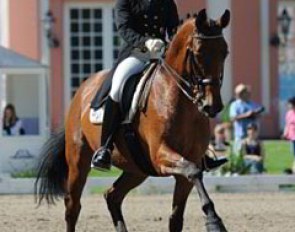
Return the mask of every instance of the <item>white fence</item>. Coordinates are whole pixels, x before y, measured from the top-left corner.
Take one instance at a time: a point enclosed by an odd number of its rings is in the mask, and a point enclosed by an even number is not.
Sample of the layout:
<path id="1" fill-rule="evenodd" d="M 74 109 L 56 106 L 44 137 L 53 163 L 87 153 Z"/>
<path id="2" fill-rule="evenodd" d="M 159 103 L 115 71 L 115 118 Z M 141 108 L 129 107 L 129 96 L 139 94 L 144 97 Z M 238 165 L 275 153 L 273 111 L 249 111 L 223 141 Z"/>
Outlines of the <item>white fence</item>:
<path id="1" fill-rule="evenodd" d="M 263 192 L 287 190 L 289 188 L 294 190 L 295 182 L 295 175 L 284 176 L 264 175 L 258 176 L 247 176 L 223 177 L 205 176 L 205 184 L 208 190 L 212 192 Z M 11 178 L 7 176 L 2 176 L 0 179 L 0 194 L 32 194 L 34 189 L 34 179 L 19 178 L 17 179 Z M 136 190 L 137 193 L 144 194 L 172 193 L 174 186 L 174 178 L 152 178 L 149 178 L 140 186 Z M 100 192 L 112 185 L 116 178 L 89 178 L 86 185 L 84 193 L 86 194 Z"/>

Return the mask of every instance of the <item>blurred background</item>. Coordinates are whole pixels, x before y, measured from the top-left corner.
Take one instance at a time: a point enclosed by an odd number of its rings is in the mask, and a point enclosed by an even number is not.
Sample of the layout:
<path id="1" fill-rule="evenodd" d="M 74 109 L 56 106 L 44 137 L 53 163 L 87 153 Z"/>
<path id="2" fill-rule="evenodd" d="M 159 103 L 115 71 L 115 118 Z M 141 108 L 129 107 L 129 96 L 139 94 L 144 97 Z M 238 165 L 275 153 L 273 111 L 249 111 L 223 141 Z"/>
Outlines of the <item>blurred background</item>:
<path id="1" fill-rule="evenodd" d="M 2 125 L 0 129 L 1 163 L 0 170 L 5 171 L 22 166 L 30 166 L 30 162 L 23 161 L 36 156 L 40 147 L 50 133 L 63 125 L 64 118 L 72 98 L 79 85 L 93 73 L 111 67 L 117 56 L 120 43 L 114 23 L 114 17 L 113 8 L 115 1 L 110 0 L 0 0 L 0 109 L 1 121 L 4 120 L 5 107 L 10 103 L 14 106 L 15 114 L 22 122 L 23 135 L 13 136 L 8 136 Z M 210 17 L 217 18 L 227 9 L 231 10 L 232 16 L 231 24 L 224 32 L 225 36 L 230 48 L 230 54 L 227 60 L 222 90 L 223 100 L 228 109 L 235 96 L 235 87 L 242 83 L 250 88 L 251 94 L 251 99 L 264 107 L 264 111 L 259 120 L 259 138 L 266 139 L 279 139 L 284 129 L 287 100 L 295 94 L 295 1 L 267 0 L 246 1 L 242 0 L 176 0 L 181 17 L 185 19 L 188 13 L 193 14 L 206 7 Z M 269 162 L 274 162 L 277 166 L 277 160 L 283 160 L 279 167 L 272 169 L 274 173 L 281 172 L 285 167 L 290 166 L 293 158 L 291 154 L 287 142 L 280 142 L 271 140 L 266 148 L 268 157 L 273 157 Z M 222 124 L 230 130 L 227 140 L 234 140 L 233 130 L 229 114 L 226 110 L 212 124 L 212 135 L 214 125 Z"/>

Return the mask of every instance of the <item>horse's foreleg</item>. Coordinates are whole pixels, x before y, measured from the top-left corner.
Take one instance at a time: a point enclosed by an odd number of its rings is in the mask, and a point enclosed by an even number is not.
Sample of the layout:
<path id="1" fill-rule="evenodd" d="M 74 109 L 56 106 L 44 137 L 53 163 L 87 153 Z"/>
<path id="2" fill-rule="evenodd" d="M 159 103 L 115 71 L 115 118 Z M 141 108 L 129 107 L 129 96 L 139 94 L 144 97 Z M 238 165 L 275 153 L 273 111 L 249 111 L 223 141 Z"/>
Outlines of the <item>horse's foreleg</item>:
<path id="1" fill-rule="evenodd" d="M 65 214 L 65 218 L 67 225 L 67 232 L 74 232 L 81 208 L 80 198 L 85 184 L 90 167 L 91 156 L 89 156 L 85 152 L 83 157 L 81 150 L 78 146 L 74 145 L 66 149 L 68 153 L 70 158 L 68 162 L 69 163 L 68 178 L 66 185 L 66 191 L 64 199 L 66 210 Z"/>
<path id="2" fill-rule="evenodd" d="M 203 211 L 206 217 L 206 227 L 208 232 L 226 232 L 225 226 L 215 210 L 214 205 L 211 199 L 210 199 L 203 183 L 203 170 L 197 167 L 196 164 L 185 159 L 178 154 L 171 151 L 166 148 L 166 149 L 162 151 L 163 159 L 162 158 L 161 172 L 168 174 L 177 174 L 185 177 L 197 188 L 202 205 Z"/>
<path id="3" fill-rule="evenodd" d="M 208 232 L 225 232 L 227 231 L 221 219 L 218 215 L 215 210 L 214 204 L 210 198 L 205 188 L 203 181 L 203 170 L 202 170 L 195 165 L 195 164 L 184 159 L 182 159 L 177 162 L 176 171 L 176 172 L 180 173 L 184 176 L 191 182 L 194 184 L 197 189 L 201 201 L 202 207 L 202 209 L 206 217 L 206 228 Z"/>
<path id="4" fill-rule="evenodd" d="M 193 186 L 194 185 L 185 178 L 181 176 L 175 176 L 176 181 L 174 193 L 173 197 L 172 214 L 170 218 L 169 229 L 170 232 L 181 232 L 183 227 L 183 216 L 188 196 L 190 193 Z"/>
<path id="5" fill-rule="evenodd" d="M 201 202 L 203 211 L 206 216 L 206 228 L 208 232 L 225 232 L 227 231 L 221 219 L 216 212 L 215 209 L 213 201 L 210 198 L 205 188 L 203 181 L 203 173 L 204 172 L 200 171 L 193 180 L 192 180 L 197 189 Z"/>
<path id="6" fill-rule="evenodd" d="M 127 232 L 127 229 L 124 220 L 121 208 L 122 203 L 125 197 L 128 193 L 128 192 L 142 183 L 146 178 L 145 176 L 140 176 L 129 173 L 127 173 L 123 172 L 122 174 L 108 191 L 104 194 L 108 207 L 108 208 L 112 217 L 115 228 L 117 232 Z"/>

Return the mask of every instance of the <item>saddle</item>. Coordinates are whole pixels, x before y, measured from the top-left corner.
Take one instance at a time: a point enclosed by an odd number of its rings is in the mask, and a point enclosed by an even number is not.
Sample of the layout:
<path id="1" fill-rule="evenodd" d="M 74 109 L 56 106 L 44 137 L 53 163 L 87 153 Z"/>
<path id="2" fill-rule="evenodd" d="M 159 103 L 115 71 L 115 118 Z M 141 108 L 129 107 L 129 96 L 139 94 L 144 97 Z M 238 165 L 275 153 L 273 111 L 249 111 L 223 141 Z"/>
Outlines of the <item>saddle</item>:
<path id="1" fill-rule="evenodd" d="M 149 95 L 154 73 L 157 68 L 157 63 L 153 62 L 146 65 L 145 69 L 141 72 L 132 76 L 125 81 L 121 86 L 120 93 L 119 91 L 120 100 L 119 105 L 120 103 L 121 112 L 124 119 L 121 123 L 124 124 L 132 123 L 135 116 L 137 112 L 145 110 L 147 99 Z M 94 111 L 90 111 L 90 122 L 94 124 L 102 124 L 103 117 L 104 111 L 104 102 L 99 109 Z"/>
<path id="2" fill-rule="evenodd" d="M 157 176 L 157 174 L 153 166 L 149 157 L 145 154 L 140 142 L 139 137 L 133 125 L 133 121 L 137 113 L 146 109 L 147 102 L 151 87 L 154 76 L 159 66 L 157 62 L 153 62 L 146 66 L 143 72 L 137 74 L 132 76 L 126 81 L 122 85 L 120 92 L 120 106 L 122 115 L 123 113 L 124 119 L 121 124 L 125 141 L 130 153 L 131 154 L 136 165 L 140 168 L 142 172 L 148 175 Z M 96 116 L 90 115 L 90 121 L 95 124 L 101 124 L 103 119 L 104 108 L 104 104 L 102 104 L 102 107 L 96 112 Z"/>

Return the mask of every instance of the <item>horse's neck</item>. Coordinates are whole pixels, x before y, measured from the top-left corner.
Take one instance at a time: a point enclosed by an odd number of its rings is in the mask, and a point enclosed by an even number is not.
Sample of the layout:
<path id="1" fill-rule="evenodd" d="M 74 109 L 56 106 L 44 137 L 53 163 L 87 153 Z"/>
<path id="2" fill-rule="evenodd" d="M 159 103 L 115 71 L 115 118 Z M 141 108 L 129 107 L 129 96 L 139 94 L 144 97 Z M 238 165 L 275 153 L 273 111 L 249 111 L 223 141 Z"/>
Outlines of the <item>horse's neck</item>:
<path id="1" fill-rule="evenodd" d="M 209 124 L 208 119 L 201 114 L 196 107 L 181 91 L 177 85 L 176 80 L 162 68 L 157 74 L 154 80 L 153 89 L 153 104 L 161 122 L 164 123 L 164 138 L 168 144 L 173 144 L 174 148 L 178 150 L 183 149 L 189 149 L 189 144 L 193 145 L 200 137 L 198 137 L 198 130 L 204 132 L 204 138 L 209 137 Z M 166 60 L 171 67 L 178 71 L 181 67 L 174 64 L 167 59 Z"/>
<path id="2" fill-rule="evenodd" d="M 195 121 L 196 126 L 199 122 L 201 123 L 207 120 L 205 116 L 199 112 L 197 107 L 192 101 L 188 99 L 180 89 L 177 84 L 176 80 L 171 75 L 167 75 L 167 73 L 162 69 L 160 75 L 156 78 L 161 79 L 158 83 L 159 83 L 158 88 L 162 90 L 160 93 L 162 97 L 159 101 L 163 103 L 160 105 L 164 108 L 160 109 L 165 111 L 165 118 L 168 124 L 172 124 L 169 122 L 179 122 L 174 125 L 175 127 L 182 126 L 181 124 L 184 124 L 189 121 Z"/>
<path id="3" fill-rule="evenodd" d="M 166 144 L 173 150 L 181 154 L 188 154 L 192 155 L 203 154 L 207 148 L 209 141 L 209 120 L 199 112 L 197 108 L 181 91 L 177 85 L 176 80 L 162 67 L 156 74 L 154 79 L 150 96 L 147 117 L 142 117 L 145 121 L 144 125 L 151 129 L 145 136 L 151 136 L 150 131 L 153 131 L 152 135 L 158 138 L 160 142 Z M 186 29 L 181 30 L 172 41 L 166 54 L 165 62 L 169 65 L 179 74 L 183 74 L 185 66 L 184 62 L 186 54 L 186 39 L 192 32 L 194 28 L 194 24 L 186 24 Z"/>
<path id="4" fill-rule="evenodd" d="M 205 149 L 209 140 L 209 122 L 208 118 L 201 114 L 196 107 L 181 91 L 177 85 L 176 81 L 163 67 L 157 74 L 154 80 L 151 97 L 154 110 L 156 113 L 157 123 L 163 126 L 163 130 L 159 130 L 161 136 L 173 149 L 184 152 L 196 152 L 196 149 L 200 152 Z M 178 33 L 171 43 L 166 54 L 165 62 L 175 70 L 178 74 L 182 75 L 185 71 L 186 66 L 184 61 L 186 58 L 186 40 L 194 29 L 194 25 L 192 23 L 188 23 L 185 28 Z M 203 144 L 201 148 L 196 148 L 198 141 L 200 145 Z"/>

